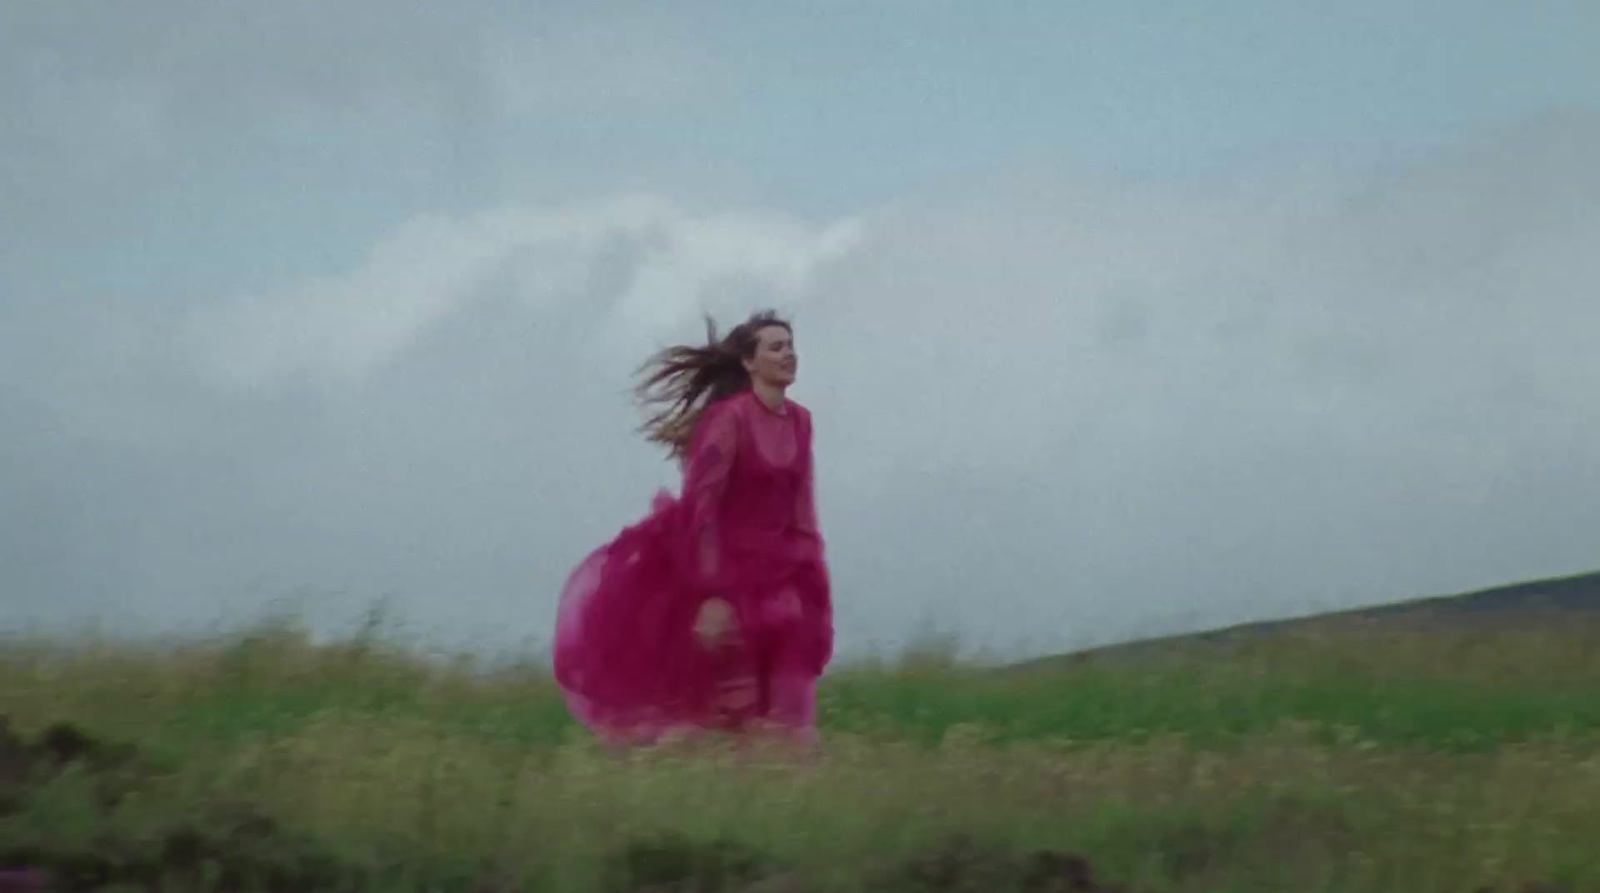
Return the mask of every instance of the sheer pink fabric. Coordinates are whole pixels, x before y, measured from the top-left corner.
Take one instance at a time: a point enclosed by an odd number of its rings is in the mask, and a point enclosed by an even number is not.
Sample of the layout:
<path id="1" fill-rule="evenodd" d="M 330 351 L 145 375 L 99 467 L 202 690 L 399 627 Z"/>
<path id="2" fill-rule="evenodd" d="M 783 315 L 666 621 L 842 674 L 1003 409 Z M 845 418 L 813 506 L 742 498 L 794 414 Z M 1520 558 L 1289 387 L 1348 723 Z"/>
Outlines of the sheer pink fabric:
<path id="1" fill-rule="evenodd" d="M 810 412 L 790 400 L 775 412 L 748 390 L 710 406 L 701 416 L 686 463 L 681 495 L 657 493 L 650 514 L 586 557 L 573 572 L 562 590 L 555 641 L 554 670 L 572 711 L 589 729 L 613 741 L 649 742 L 668 732 L 746 729 L 757 723 L 774 724 L 808 740 L 815 734 L 815 684 L 832 655 L 833 637 L 830 585 L 815 506 Z M 733 608 L 731 634 L 711 644 L 695 634 L 695 623 L 703 603 L 719 597 Z"/>

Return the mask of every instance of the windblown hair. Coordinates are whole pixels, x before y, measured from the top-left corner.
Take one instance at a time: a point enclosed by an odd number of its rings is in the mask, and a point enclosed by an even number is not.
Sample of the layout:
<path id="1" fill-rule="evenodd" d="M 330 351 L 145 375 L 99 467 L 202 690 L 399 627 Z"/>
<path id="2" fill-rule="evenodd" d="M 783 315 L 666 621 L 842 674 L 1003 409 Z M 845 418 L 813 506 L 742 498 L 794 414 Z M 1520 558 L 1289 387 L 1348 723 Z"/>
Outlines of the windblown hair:
<path id="1" fill-rule="evenodd" d="M 687 454 L 696 424 L 702 412 L 712 404 L 750 388 L 751 381 L 742 361 L 753 357 L 759 345 L 758 333 L 771 325 L 792 331 L 790 325 L 771 310 L 754 313 L 719 340 L 715 323 L 710 316 L 706 316 L 707 337 L 704 346 L 680 345 L 660 350 L 638 369 L 643 378 L 635 388 L 642 405 L 655 407 L 640 430 L 648 441 L 666 446 L 673 458 L 681 459 Z"/>

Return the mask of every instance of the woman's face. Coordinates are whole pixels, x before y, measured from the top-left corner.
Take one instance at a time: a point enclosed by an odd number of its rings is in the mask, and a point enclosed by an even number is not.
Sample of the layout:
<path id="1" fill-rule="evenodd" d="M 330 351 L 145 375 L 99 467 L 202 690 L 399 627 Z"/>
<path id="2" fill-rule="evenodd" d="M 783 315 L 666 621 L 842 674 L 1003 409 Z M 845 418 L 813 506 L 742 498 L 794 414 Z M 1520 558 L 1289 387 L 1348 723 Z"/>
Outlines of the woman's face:
<path id="1" fill-rule="evenodd" d="M 757 331 L 757 344 L 754 356 L 745 360 L 744 364 L 753 379 L 778 388 L 788 387 L 796 379 L 797 359 L 791 332 L 783 326 L 769 325 Z"/>

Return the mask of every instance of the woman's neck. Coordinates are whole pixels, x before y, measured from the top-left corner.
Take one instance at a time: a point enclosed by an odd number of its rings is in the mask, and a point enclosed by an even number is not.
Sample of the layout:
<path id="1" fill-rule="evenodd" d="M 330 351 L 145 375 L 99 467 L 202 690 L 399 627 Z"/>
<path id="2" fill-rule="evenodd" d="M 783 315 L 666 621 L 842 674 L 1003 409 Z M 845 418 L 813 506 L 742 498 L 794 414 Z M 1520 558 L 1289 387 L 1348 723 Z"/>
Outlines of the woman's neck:
<path id="1" fill-rule="evenodd" d="M 760 381 L 753 381 L 750 389 L 760 401 L 769 409 L 775 412 L 784 412 L 785 402 L 785 389 Z"/>

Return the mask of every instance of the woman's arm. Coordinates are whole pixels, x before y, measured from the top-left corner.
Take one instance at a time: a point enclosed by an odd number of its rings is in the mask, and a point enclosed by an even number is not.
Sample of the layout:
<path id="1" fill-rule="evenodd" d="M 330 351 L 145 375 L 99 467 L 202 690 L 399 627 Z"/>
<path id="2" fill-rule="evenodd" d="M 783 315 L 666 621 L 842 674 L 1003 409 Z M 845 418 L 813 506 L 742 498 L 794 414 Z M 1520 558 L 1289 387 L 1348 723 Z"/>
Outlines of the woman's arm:
<path id="1" fill-rule="evenodd" d="M 692 565 L 701 583 L 714 588 L 722 580 L 721 508 L 738 445 L 737 418 L 728 406 L 712 406 L 703 413 L 697 425 L 687 467 L 684 488 L 684 501 L 688 507 L 689 525 L 689 542 L 693 550 Z"/>

